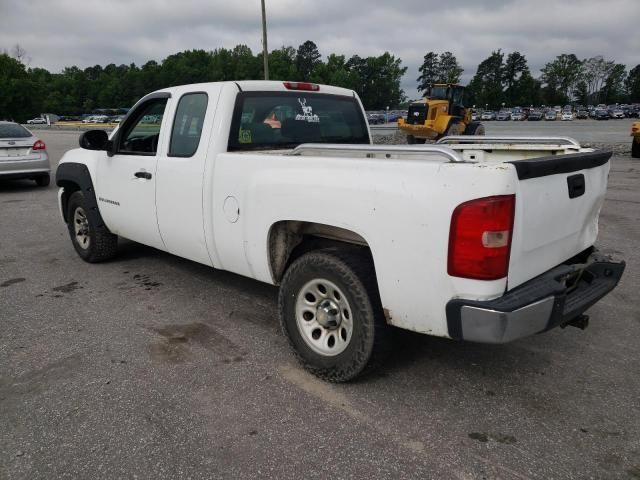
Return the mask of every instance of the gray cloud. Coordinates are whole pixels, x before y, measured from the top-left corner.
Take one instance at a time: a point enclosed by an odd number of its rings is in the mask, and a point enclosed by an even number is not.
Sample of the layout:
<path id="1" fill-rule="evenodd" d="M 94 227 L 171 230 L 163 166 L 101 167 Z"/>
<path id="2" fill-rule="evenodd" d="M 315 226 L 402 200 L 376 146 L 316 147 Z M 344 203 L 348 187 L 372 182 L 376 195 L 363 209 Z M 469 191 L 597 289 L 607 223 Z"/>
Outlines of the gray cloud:
<path id="1" fill-rule="evenodd" d="M 438 0 L 398 0 L 394 2 L 358 0 L 267 0 L 270 49 L 285 45 L 296 46 L 308 39 L 315 41 L 324 55 L 333 52 L 344 54 L 375 55 L 388 51 L 400 57 L 409 69 L 402 84 L 408 95 L 415 96 L 417 69 L 426 51 L 452 51 L 464 68 L 463 80 L 467 82 L 474 73 L 478 63 L 499 47 L 508 53 L 517 50 L 526 55 L 535 76 L 546 61 L 561 53 L 575 53 L 580 59 L 598 55 L 632 67 L 639 63 L 637 24 L 640 14 L 640 0 L 460 0 L 453 2 Z M 160 60 L 177 51 L 198 48 L 209 50 L 244 43 L 257 52 L 261 47 L 260 1 L 183 0 L 0 0 L 0 48 L 10 49 L 16 42 L 24 47 L 31 58 L 31 65 L 59 71 L 66 66 L 76 65 L 82 68 L 97 64 L 143 63 L 151 59 Z"/>

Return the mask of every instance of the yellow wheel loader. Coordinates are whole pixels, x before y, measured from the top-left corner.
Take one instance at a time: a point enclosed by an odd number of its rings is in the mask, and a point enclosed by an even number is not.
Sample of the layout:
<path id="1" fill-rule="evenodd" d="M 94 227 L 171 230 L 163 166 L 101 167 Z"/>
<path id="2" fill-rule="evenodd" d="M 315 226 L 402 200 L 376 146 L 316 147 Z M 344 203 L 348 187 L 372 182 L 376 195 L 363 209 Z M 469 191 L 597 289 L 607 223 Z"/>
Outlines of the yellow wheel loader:
<path id="1" fill-rule="evenodd" d="M 464 86 L 456 84 L 433 84 L 425 98 L 409 105 L 407 119 L 402 118 L 398 120 L 398 128 L 405 133 L 409 144 L 424 143 L 428 139 L 437 140 L 445 136 L 462 135 L 485 135 L 485 128 L 480 122 L 471 122 L 471 109 L 464 109 L 463 102 Z"/>

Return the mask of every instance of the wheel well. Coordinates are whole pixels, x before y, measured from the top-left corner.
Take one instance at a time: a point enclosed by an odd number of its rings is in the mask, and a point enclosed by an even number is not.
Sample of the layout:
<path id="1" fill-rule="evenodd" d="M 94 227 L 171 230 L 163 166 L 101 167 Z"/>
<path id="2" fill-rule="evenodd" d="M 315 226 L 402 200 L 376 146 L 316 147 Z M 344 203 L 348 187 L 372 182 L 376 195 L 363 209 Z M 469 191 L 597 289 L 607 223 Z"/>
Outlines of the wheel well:
<path id="1" fill-rule="evenodd" d="M 61 202 L 62 214 L 65 222 L 68 222 L 67 213 L 67 209 L 68 201 L 71 195 L 75 192 L 81 190 L 81 187 L 77 183 L 70 181 L 63 181 L 58 182 L 58 186 L 63 187 L 63 192 L 61 198 Z"/>
<path id="2" fill-rule="evenodd" d="M 353 231 L 339 227 L 312 222 L 292 221 L 280 221 L 271 226 L 268 238 L 268 251 L 271 273 L 275 284 L 279 284 L 288 266 L 296 259 L 306 253 L 315 250 L 334 247 L 343 248 L 361 248 L 370 251 L 369 246 L 364 238 Z"/>

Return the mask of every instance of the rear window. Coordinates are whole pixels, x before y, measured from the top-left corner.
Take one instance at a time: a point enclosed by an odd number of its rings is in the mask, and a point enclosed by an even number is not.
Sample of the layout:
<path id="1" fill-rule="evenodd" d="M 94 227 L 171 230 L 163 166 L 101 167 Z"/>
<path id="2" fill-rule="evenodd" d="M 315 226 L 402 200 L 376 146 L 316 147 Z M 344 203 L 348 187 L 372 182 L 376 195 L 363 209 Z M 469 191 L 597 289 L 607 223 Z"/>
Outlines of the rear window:
<path id="1" fill-rule="evenodd" d="M 10 124 L 0 124 L 0 138 L 27 138 L 32 136 L 30 132 L 23 127 L 18 124 Z"/>
<path id="2" fill-rule="evenodd" d="M 359 104 L 354 97 L 301 92 L 243 92 L 238 94 L 233 117 L 228 147 L 229 151 L 265 149 L 292 148 L 302 143 L 343 143 L 366 144 L 370 143 L 366 122 Z"/>

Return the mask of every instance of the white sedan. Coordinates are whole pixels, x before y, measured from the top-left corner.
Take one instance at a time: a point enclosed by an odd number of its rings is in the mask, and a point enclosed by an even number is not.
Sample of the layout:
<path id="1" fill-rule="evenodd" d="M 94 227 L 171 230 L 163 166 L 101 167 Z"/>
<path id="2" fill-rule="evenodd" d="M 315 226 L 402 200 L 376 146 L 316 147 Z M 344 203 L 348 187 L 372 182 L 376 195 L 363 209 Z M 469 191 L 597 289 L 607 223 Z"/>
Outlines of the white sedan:
<path id="1" fill-rule="evenodd" d="M 574 117 L 573 113 L 569 112 L 563 112 L 561 116 L 561 120 L 564 121 L 571 121 L 575 118 Z"/>

